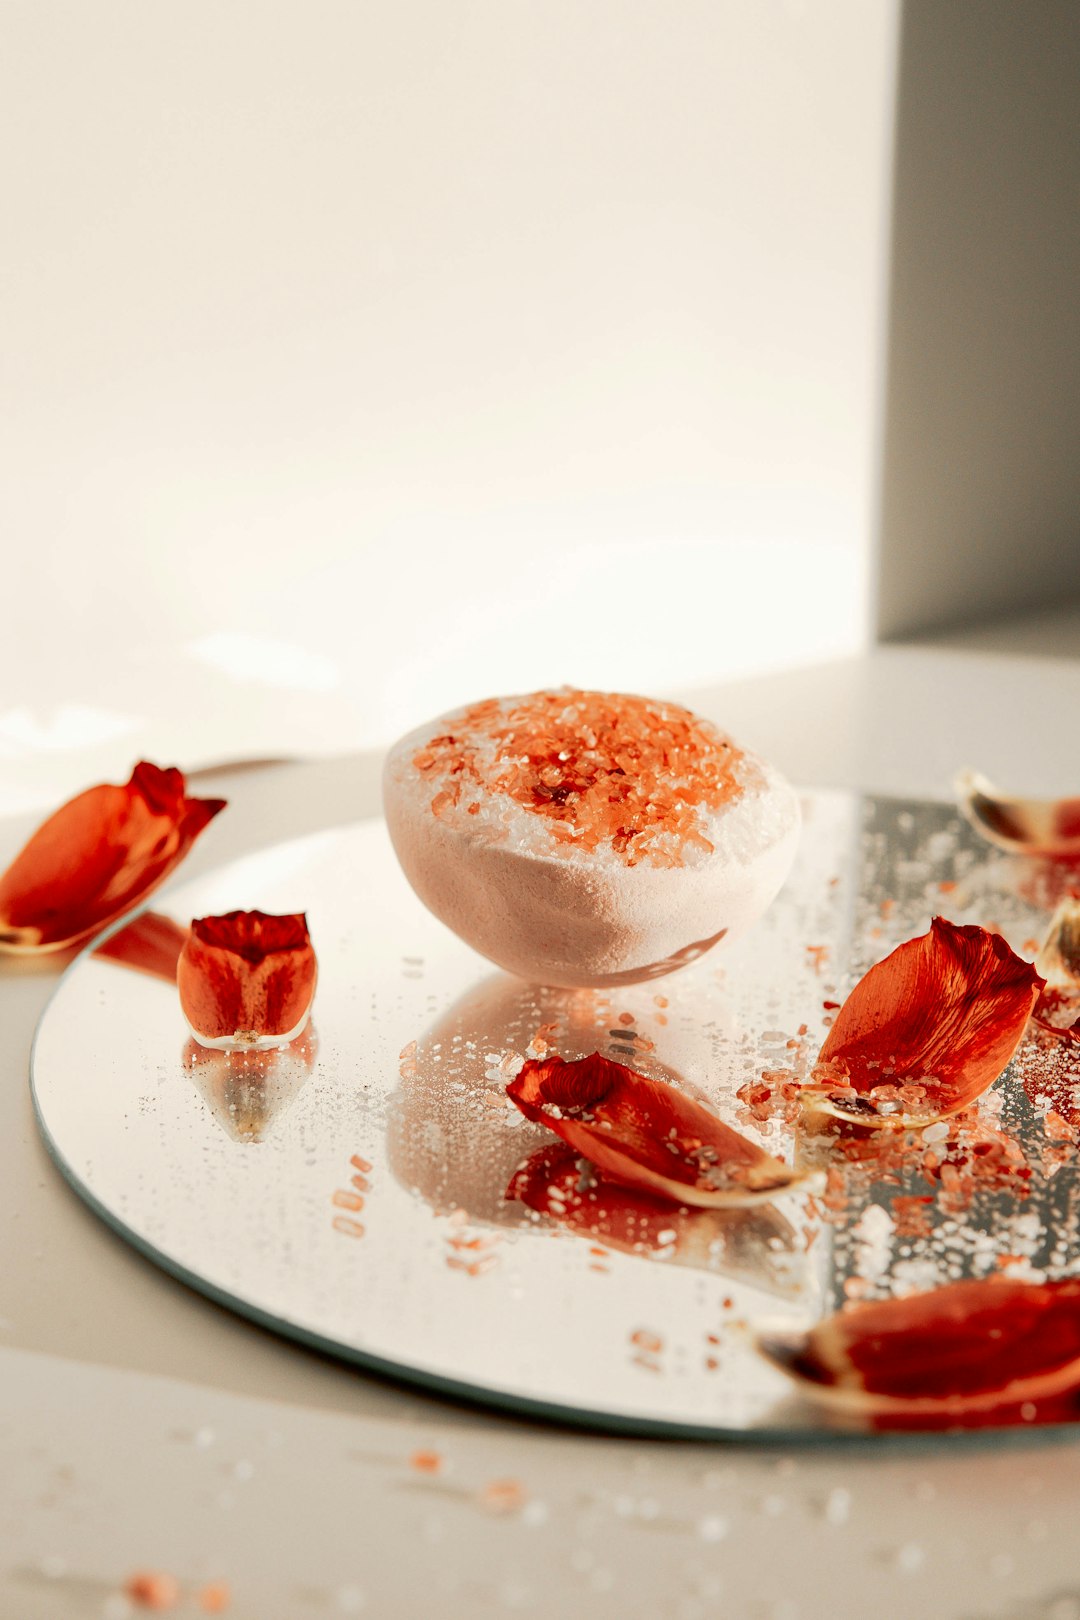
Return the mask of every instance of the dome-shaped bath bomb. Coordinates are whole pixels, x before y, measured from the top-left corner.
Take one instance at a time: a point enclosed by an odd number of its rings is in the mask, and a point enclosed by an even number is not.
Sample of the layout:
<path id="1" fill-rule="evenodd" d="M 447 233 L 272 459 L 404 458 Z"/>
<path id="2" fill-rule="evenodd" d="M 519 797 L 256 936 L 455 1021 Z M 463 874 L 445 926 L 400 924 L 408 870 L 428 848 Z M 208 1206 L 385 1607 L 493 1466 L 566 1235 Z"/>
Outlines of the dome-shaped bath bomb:
<path id="1" fill-rule="evenodd" d="M 562 986 L 605 986 L 658 977 L 695 959 L 716 942 L 745 932 L 773 900 L 790 869 L 799 836 L 797 797 L 778 772 L 679 705 L 632 696 L 562 689 L 488 700 L 429 722 L 395 744 L 385 765 L 384 802 L 389 831 L 406 876 L 425 905 L 472 947 L 512 973 L 533 981 Z"/>

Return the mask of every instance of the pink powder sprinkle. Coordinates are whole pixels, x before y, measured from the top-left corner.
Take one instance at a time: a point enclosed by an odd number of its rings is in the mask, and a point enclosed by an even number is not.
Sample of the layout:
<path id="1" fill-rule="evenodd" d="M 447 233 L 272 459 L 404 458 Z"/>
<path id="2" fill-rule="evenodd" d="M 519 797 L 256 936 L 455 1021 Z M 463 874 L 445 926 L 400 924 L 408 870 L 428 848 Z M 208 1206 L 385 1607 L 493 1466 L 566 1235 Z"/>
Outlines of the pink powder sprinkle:
<path id="1" fill-rule="evenodd" d="M 514 1479 L 504 1479 L 491 1482 L 482 1489 L 479 1495 L 480 1503 L 491 1512 L 500 1513 L 509 1513 L 519 1511 L 528 1500 L 528 1494 L 520 1482 Z"/>
<path id="2" fill-rule="evenodd" d="M 224 1582 L 220 1581 L 207 1584 L 200 1591 L 198 1595 L 199 1606 L 205 1614 L 218 1614 L 226 1612 L 230 1605 L 231 1597 L 229 1586 Z"/>

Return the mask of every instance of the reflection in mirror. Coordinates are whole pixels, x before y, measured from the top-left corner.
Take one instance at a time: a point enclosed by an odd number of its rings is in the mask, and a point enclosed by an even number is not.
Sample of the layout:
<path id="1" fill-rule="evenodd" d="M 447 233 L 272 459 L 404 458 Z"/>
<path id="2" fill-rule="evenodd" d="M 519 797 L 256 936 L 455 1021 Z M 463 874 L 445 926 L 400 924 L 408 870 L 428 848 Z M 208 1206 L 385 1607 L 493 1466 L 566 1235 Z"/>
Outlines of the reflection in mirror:
<path id="1" fill-rule="evenodd" d="M 268 1050 L 225 1051 L 207 1048 L 190 1038 L 183 1048 L 182 1063 L 218 1124 L 233 1141 L 252 1144 L 262 1143 L 273 1126 L 290 1109 L 315 1066 L 319 1039 L 310 1024 L 303 1034 L 287 1046 Z"/>
<path id="2" fill-rule="evenodd" d="M 149 911 L 141 914 L 96 947 L 94 955 L 175 985 L 178 961 L 188 930 L 163 914 Z"/>
<path id="3" fill-rule="evenodd" d="M 600 1051 L 655 1079 L 674 1083 L 715 1108 L 695 1079 L 705 1079 L 711 1062 L 717 1007 L 708 1031 L 688 1019 L 667 1023 L 668 999 L 646 985 L 609 992 L 541 987 L 498 973 L 472 988 L 401 1054 L 400 1085 L 391 1099 L 388 1123 L 389 1165 L 402 1184 L 421 1195 L 437 1215 L 457 1214 L 471 1225 L 549 1229 L 554 1223 L 596 1245 L 752 1281 L 771 1293 L 794 1294 L 803 1286 L 805 1266 L 791 1223 L 771 1205 L 740 1211 L 692 1211 L 669 1201 L 607 1185 L 594 1188 L 585 1162 L 541 1127 L 529 1123 L 505 1096 L 505 1085 L 526 1059 L 555 1051 L 569 1059 Z M 720 1004 L 720 1023 L 731 1022 Z"/>
<path id="4" fill-rule="evenodd" d="M 994 854 L 950 806 L 815 796 L 806 803 L 807 835 L 787 889 L 759 925 L 720 960 L 703 959 L 667 981 L 590 991 L 539 989 L 484 967 L 419 907 L 394 864 L 384 827 L 364 824 L 287 846 L 249 867 L 232 867 L 178 890 L 163 925 L 139 918 L 100 955 L 84 955 L 59 987 L 35 1042 L 34 1085 L 41 1121 L 68 1175 L 122 1233 L 209 1292 L 343 1356 L 510 1403 L 522 1399 L 624 1426 L 661 1421 L 696 1434 L 837 1432 L 868 1420 L 814 1399 L 754 1346 L 803 1342 L 822 1319 L 963 1282 L 1052 1283 L 1075 1275 L 1080 1213 L 1075 1039 L 1035 1026 L 1004 1076 L 967 1110 L 919 1131 L 809 1130 L 797 1097 L 841 1005 L 870 966 L 929 927 L 933 915 L 998 931 L 1029 962 L 1046 939 L 1059 898 L 1041 882 L 1042 864 Z M 687 1212 L 602 1182 L 548 1130 L 507 1103 L 507 1079 L 525 1062 L 597 1054 L 680 1089 L 778 1158 L 821 1171 L 822 1192 L 788 1191 L 751 1210 Z M 325 951 L 319 995 L 318 1038 L 266 1056 L 188 1050 L 171 966 L 182 924 L 252 891 L 285 914 L 307 906 Z"/>
<path id="5" fill-rule="evenodd" d="M 750 1282 L 771 1294 L 797 1296 L 806 1284 L 805 1256 L 797 1250 L 797 1234 L 791 1223 L 770 1203 L 743 1209 L 691 1209 L 630 1189 L 599 1181 L 573 1149 L 560 1142 L 537 1150 L 517 1168 L 505 1194 L 574 1234 L 590 1239 L 598 1257 L 608 1248 Z"/>

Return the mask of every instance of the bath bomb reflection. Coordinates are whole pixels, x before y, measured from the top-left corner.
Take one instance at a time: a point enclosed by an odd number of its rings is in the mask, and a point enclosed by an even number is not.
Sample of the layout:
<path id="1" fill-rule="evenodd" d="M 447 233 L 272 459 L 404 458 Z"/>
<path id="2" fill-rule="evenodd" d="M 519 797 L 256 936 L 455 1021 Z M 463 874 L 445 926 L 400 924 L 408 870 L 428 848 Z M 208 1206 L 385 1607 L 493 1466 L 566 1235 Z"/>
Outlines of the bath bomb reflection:
<path id="1" fill-rule="evenodd" d="M 508 1192 L 520 1168 L 559 1143 L 548 1131 L 529 1122 L 505 1097 L 505 1083 L 527 1053 L 537 1055 L 549 1041 L 568 1059 L 600 1050 L 654 1078 L 674 1083 L 702 1101 L 713 1055 L 712 1034 L 692 1019 L 679 1018 L 664 1026 L 651 988 L 620 989 L 617 994 L 531 985 L 498 973 L 471 989 L 402 1052 L 400 1084 L 391 1101 L 386 1131 L 390 1168 L 399 1182 L 428 1203 L 436 1215 L 467 1218 L 469 1224 L 551 1233 L 552 1220 L 538 1227 L 536 1213 Z M 656 1205 L 656 1214 L 605 1210 L 591 1227 L 579 1220 L 562 1228 L 588 1240 L 643 1255 L 660 1250 L 664 1261 L 749 1280 L 770 1293 L 790 1297 L 806 1286 L 806 1267 L 792 1225 L 778 1209 L 767 1204 L 753 1209 L 688 1211 Z M 620 1193 L 623 1205 L 634 1195 Z"/>
<path id="2" fill-rule="evenodd" d="M 736 938 L 756 921 L 779 891 L 795 856 L 799 825 L 798 799 L 779 773 L 700 718 L 677 705 L 629 696 L 564 689 L 485 701 L 430 722 L 402 739 L 390 753 L 383 780 L 387 824 L 404 872 L 422 901 L 466 942 L 506 970 L 536 982 L 569 987 L 601 987 L 649 980 L 684 966 L 722 939 Z"/>

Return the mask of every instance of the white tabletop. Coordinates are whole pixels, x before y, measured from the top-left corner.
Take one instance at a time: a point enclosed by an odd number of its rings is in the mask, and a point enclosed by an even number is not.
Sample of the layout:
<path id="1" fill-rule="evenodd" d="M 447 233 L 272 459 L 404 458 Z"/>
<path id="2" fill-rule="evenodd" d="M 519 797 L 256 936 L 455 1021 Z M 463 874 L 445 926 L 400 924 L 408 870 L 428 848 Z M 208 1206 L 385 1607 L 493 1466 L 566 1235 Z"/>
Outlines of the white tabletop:
<path id="1" fill-rule="evenodd" d="M 52 963 L 6 965 L 0 985 L 0 1229 L 9 1234 L 0 1308 L 0 1612 L 22 1619 L 134 1614 L 121 1589 L 136 1569 L 171 1571 L 186 1593 L 177 1613 L 199 1614 L 199 1587 L 224 1578 L 238 1620 L 298 1620 L 350 1613 L 435 1619 L 477 1615 L 723 1616 L 736 1620 L 841 1620 L 922 1613 L 946 1620 L 1064 1620 L 1080 1616 L 1080 1584 L 1070 1530 L 1080 1492 L 1080 1452 L 1030 1436 L 1004 1447 L 897 1446 L 802 1451 L 618 1441 L 523 1424 L 380 1382 L 290 1345 L 210 1304 L 146 1263 L 101 1225 L 60 1180 L 36 1136 L 26 1084 L 29 1041 L 58 971 Z M 804 784 L 944 798 L 957 767 L 973 764 L 1011 790 L 1075 794 L 1080 771 L 1067 737 L 1080 701 L 1080 662 L 892 647 L 858 659 L 685 696 Z M 232 800 L 184 868 L 185 877 L 265 843 L 377 812 L 378 760 L 343 756 L 208 777 L 200 785 Z M 26 817 L 0 825 L 2 859 L 26 829 Z M 437 1473 L 409 1465 L 417 1451 L 437 1453 Z M 515 1481 L 503 1512 L 489 1485 Z"/>

